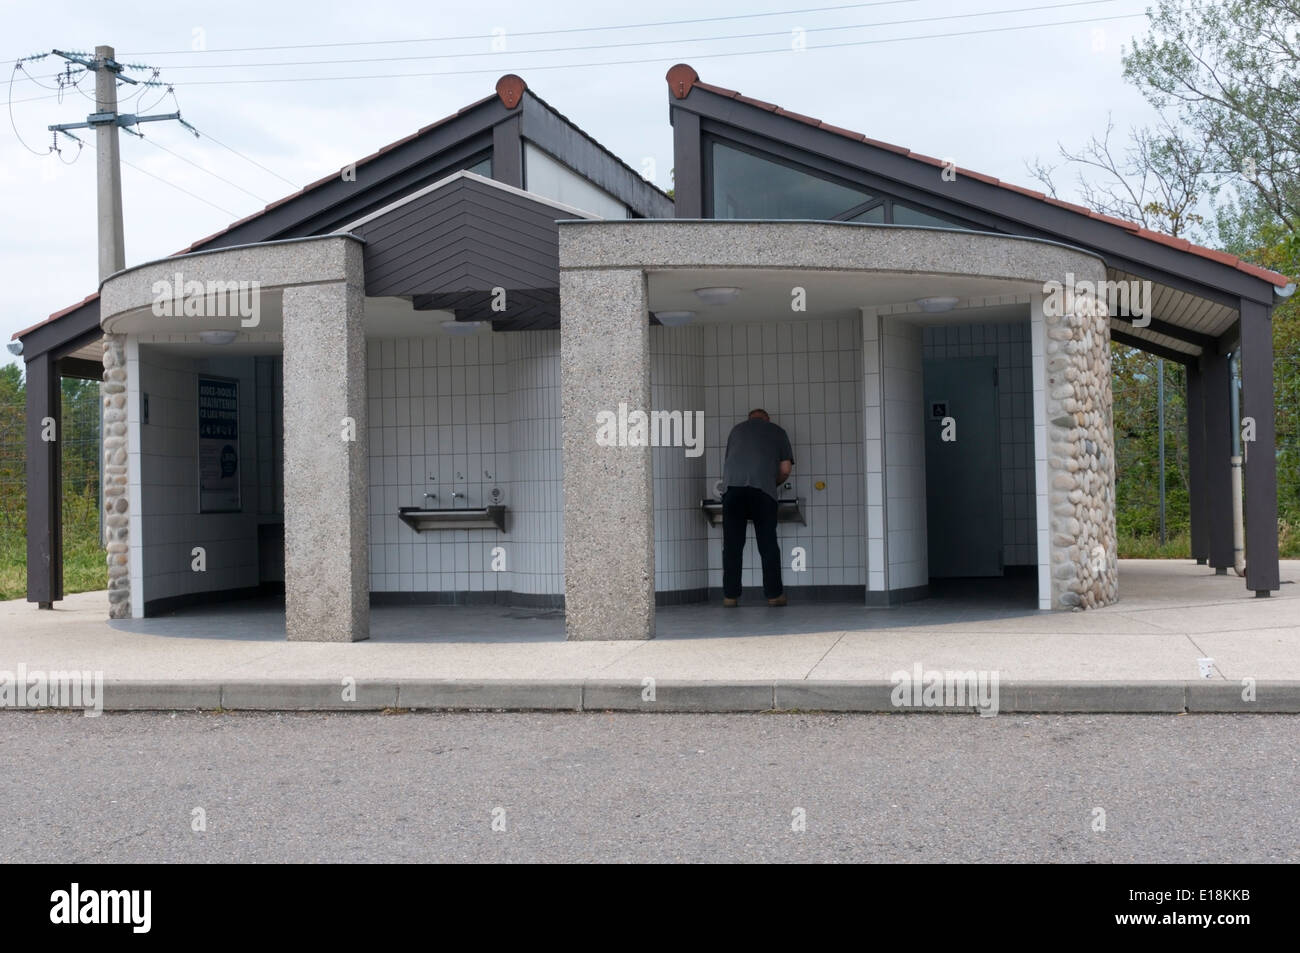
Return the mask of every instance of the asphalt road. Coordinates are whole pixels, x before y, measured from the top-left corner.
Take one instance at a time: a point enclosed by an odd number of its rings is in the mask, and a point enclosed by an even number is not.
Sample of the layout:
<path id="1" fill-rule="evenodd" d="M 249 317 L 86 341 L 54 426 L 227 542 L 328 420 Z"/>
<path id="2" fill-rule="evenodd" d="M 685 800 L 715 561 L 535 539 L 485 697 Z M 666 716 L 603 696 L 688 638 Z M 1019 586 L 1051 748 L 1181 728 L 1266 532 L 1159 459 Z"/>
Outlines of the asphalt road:
<path id="1" fill-rule="evenodd" d="M 1066 861 L 1300 861 L 1300 716 L 1002 716 L 986 719 L 965 715 L 307 714 L 109 714 L 89 719 L 72 714 L 0 712 L 0 862 L 277 861 Z"/>

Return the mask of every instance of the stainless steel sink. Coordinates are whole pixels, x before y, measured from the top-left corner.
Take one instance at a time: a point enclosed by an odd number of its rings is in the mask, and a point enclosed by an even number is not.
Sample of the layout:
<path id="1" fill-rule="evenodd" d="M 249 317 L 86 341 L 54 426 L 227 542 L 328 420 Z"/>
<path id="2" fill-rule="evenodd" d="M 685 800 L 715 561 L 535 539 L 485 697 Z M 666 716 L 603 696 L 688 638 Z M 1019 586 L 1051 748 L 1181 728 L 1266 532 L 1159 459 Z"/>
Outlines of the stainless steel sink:
<path id="1" fill-rule="evenodd" d="M 495 529 L 504 532 L 507 507 L 503 504 L 477 508 L 438 508 L 430 509 L 412 506 L 399 508 L 399 518 L 417 532 L 440 530 Z"/>
<path id="2" fill-rule="evenodd" d="M 806 526 L 806 520 L 802 512 L 802 498 L 779 499 L 777 519 L 778 523 L 796 522 Z M 701 500 L 700 507 L 706 519 L 712 527 L 721 525 L 723 516 L 722 504 L 720 500 L 711 498 Z"/>

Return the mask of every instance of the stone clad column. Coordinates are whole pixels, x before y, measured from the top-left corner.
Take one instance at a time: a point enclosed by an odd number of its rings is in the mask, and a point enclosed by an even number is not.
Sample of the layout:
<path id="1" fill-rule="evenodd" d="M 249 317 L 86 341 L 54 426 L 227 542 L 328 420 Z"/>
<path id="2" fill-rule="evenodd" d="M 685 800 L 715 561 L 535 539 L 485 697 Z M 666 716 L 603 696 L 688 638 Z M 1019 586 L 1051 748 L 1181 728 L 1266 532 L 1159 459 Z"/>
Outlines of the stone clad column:
<path id="1" fill-rule="evenodd" d="M 1031 306 L 1033 321 L 1041 324 L 1042 353 L 1033 359 L 1041 362 L 1042 388 L 1035 396 L 1044 403 L 1046 475 L 1048 533 L 1039 533 L 1040 546 L 1046 536 L 1052 609 L 1093 608 L 1110 604 L 1118 598 L 1115 508 L 1115 480 L 1109 322 L 1105 297 L 1098 299 L 1089 294 L 1081 299 L 1049 295 L 1035 298 Z M 1106 275 L 1100 266 L 1093 273 L 1077 276 L 1083 286 L 1098 290 Z"/>
<path id="2" fill-rule="evenodd" d="M 646 280 L 641 269 L 615 269 L 569 269 L 561 271 L 561 368 L 563 435 L 566 631 L 569 640 L 649 639 L 654 636 L 654 545 L 651 447 L 647 446 L 603 446 L 597 443 L 598 412 L 618 413 L 621 402 L 629 412 L 650 409 L 650 356 Z"/>
<path id="3" fill-rule="evenodd" d="M 286 629 L 288 640 L 342 642 L 368 639 L 369 621 L 366 358 L 362 249 L 356 242 L 343 245 L 344 280 L 290 287 L 283 292 L 284 482 Z"/>
<path id="4" fill-rule="evenodd" d="M 109 333 L 103 336 L 103 359 L 104 375 L 101 390 L 103 405 L 103 511 L 107 551 L 109 603 L 109 618 L 132 618 L 130 566 L 129 562 L 129 505 L 127 380 L 126 335 Z"/>

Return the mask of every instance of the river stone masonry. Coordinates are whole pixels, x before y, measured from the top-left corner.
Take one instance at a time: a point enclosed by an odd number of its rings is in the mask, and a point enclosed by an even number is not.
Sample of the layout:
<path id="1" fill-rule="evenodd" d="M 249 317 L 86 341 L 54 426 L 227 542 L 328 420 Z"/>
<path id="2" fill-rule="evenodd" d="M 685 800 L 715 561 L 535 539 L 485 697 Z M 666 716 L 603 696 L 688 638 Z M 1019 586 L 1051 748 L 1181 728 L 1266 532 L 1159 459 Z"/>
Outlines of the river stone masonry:
<path id="1" fill-rule="evenodd" d="M 103 381 L 100 389 L 103 406 L 103 514 L 106 533 L 109 609 L 110 619 L 131 618 L 129 563 L 129 503 L 128 499 L 127 388 L 126 335 L 109 333 L 103 337 Z"/>
<path id="2" fill-rule="evenodd" d="M 1115 486 L 1109 320 L 1104 304 L 1089 296 L 1066 308 L 1044 307 L 1046 405 L 1051 557 L 1051 604 L 1054 609 L 1096 608 L 1116 602 L 1118 595 L 1115 508 Z"/>

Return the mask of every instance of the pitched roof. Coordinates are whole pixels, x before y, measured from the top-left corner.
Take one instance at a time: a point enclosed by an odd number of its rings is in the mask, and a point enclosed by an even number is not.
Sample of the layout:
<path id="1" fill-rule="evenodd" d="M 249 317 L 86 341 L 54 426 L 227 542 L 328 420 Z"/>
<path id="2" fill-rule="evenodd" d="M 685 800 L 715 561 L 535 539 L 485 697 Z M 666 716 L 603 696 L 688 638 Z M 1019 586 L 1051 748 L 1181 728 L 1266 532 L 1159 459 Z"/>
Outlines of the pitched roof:
<path id="1" fill-rule="evenodd" d="M 528 88 L 524 80 L 515 74 L 505 74 L 497 81 L 494 94 L 476 101 L 356 161 L 354 165 L 359 170 L 388 153 L 428 133 L 497 99 L 510 111 L 521 105 L 526 91 L 531 100 L 542 107 L 580 135 L 587 142 L 641 180 L 639 173 Z M 321 178 L 210 235 L 195 241 L 166 257 L 174 257 L 196 252 L 238 228 L 339 179 L 337 170 Z M 59 319 L 98 299 L 99 293 L 95 292 L 79 302 L 54 313 L 42 320 L 13 334 L 12 339 L 24 337 L 36 329 Z M 666 201 L 671 201 L 666 193 L 651 183 L 646 183 Z"/>
<path id="2" fill-rule="evenodd" d="M 1290 277 L 1255 265 L 1228 253 L 1198 245 L 1145 228 L 1139 224 L 1099 213 L 1082 206 L 1049 196 L 1044 193 L 1004 182 L 994 177 L 958 167 L 957 174 L 1038 200 L 1074 213 L 1126 229 L 1138 237 L 1196 255 L 1234 268 L 1246 274 L 1283 288 L 1293 281 Z M 672 96 L 683 100 L 693 87 L 859 142 L 941 168 L 946 165 L 941 159 L 914 152 L 907 148 L 873 139 L 864 134 L 842 128 L 783 108 L 775 104 L 745 96 L 738 91 L 703 82 L 693 68 L 683 63 L 671 67 L 666 76 Z"/>

